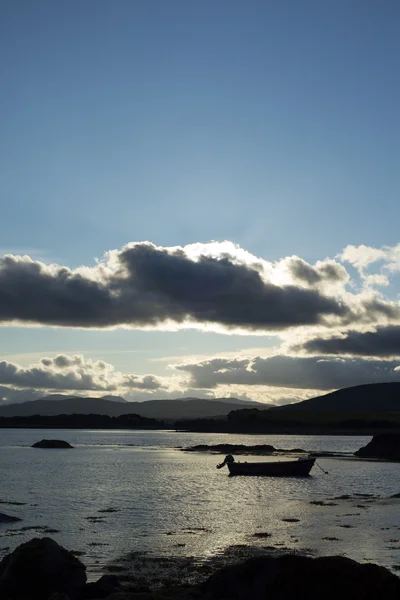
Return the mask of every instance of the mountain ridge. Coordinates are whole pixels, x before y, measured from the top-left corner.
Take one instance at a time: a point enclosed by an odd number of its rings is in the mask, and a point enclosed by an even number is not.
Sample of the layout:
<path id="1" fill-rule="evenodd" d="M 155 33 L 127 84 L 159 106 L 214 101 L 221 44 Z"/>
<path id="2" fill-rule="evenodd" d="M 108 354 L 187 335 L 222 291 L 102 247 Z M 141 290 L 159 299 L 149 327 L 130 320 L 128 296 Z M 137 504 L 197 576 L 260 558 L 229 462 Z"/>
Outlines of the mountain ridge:
<path id="1" fill-rule="evenodd" d="M 41 399 L 17 404 L 11 404 L 0 406 L 0 416 L 5 417 L 41 415 L 46 416 L 53 416 L 61 414 L 97 414 L 117 417 L 126 414 L 135 414 L 145 417 L 166 420 L 175 420 L 191 418 L 202 418 L 223 417 L 233 410 L 246 407 L 253 408 L 264 408 L 264 404 L 248 401 L 244 401 L 233 398 L 210 399 L 188 398 L 169 400 L 151 400 L 140 402 L 117 401 L 116 399 L 81 397 L 70 397 L 53 399 L 46 397 Z"/>
<path id="2" fill-rule="evenodd" d="M 332 392 L 296 403 L 274 407 L 270 409 L 274 411 L 307 411 L 336 412 L 383 411 L 400 410 L 400 382 L 383 382 L 377 383 L 365 384 L 343 388 Z"/>

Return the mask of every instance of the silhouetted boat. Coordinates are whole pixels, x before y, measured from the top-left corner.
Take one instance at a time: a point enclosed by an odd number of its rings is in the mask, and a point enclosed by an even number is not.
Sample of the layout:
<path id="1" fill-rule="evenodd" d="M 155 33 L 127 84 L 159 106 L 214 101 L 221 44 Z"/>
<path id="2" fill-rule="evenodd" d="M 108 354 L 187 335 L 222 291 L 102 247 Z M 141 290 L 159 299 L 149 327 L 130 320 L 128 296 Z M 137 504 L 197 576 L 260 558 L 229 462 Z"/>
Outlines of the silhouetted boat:
<path id="1" fill-rule="evenodd" d="M 274 476 L 308 476 L 316 460 L 316 457 L 299 458 L 298 460 L 282 461 L 258 462 L 235 462 L 232 456 L 232 460 L 230 460 L 226 457 L 225 461 L 219 465 L 217 465 L 217 468 L 222 468 L 226 463 L 231 475 L 251 475 Z"/>

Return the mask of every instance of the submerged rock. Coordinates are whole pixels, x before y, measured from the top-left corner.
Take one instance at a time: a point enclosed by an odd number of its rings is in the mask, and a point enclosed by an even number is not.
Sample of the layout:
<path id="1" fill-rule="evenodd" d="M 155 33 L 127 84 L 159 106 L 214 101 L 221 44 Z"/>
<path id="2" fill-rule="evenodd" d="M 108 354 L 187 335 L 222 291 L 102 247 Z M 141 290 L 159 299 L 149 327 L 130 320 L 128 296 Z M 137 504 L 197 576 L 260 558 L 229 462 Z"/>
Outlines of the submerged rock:
<path id="1" fill-rule="evenodd" d="M 50 538 L 35 538 L 17 547 L 12 553 L 7 555 L 0 563 L 0 598 L 15 600 L 27 599 L 32 600 L 47 600 L 54 592 L 65 593 L 73 598 L 86 582 L 86 567 L 78 558 Z"/>
<path id="2" fill-rule="evenodd" d="M 21 521 L 22 519 L 18 517 L 5 514 L 6 513 L 0 513 L 0 523 L 8 523 Z"/>
<path id="3" fill-rule="evenodd" d="M 313 558 L 296 555 L 287 555 L 276 558 L 265 556 L 252 558 L 241 564 L 225 568 L 212 575 L 202 586 L 202 591 L 208 600 L 281 600 L 285 599 L 308 600 L 357 600 L 375 600 L 380 597 L 389 600 L 397 600 L 400 596 L 400 579 L 385 568 L 372 564 L 361 564 L 347 558 L 338 556 Z"/>
<path id="4" fill-rule="evenodd" d="M 97 582 L 91 583 L 87 583 L 82 590 L 82 599 L 87 600 L 92 599 L 96 599 L 107 598 L 112 594 L 121 590 L 117 577 L 113 575 L 103 575 Z"/>
<path id="5" fill-rule="evenodd" d="M 41 441 L 37 442 L 32 445 L 33 448 L 51 448 L 49 449 L 58 448 L 65 449 L 74 448 L 67 442 L 62 440 L 58 440 L 42 439 Z"/>
<path id="6" fill-rule="evenodd" d="M 376 434 L 368 444 L 354 453 L 357 456 L 365 458 L 377 458 L 398 461 L 400 461 L 400 433 L 387 433 L 383 434 Z"/>

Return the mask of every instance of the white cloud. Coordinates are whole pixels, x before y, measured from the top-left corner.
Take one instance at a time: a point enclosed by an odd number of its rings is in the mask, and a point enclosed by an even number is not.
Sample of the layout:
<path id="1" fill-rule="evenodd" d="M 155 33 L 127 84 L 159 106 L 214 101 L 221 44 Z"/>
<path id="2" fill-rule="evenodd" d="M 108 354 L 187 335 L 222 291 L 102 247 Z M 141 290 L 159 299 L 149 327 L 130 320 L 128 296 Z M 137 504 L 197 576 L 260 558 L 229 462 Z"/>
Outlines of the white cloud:
<path id="1" fill-rule="evenodd" d="M 394 246 L 384 246 L 380 248 L 375 248 L 370 246 L 360 245 L 359 246 L 349 245 L 343 250 L 339 257 L 342 261 L 350 263 L 361 272 L 362 272 L 372 264 L 377 262 L 381 262 L 385 263 L 383 267 L 387 270 L 394 273 L 400 271 L 400 243 Z"/>

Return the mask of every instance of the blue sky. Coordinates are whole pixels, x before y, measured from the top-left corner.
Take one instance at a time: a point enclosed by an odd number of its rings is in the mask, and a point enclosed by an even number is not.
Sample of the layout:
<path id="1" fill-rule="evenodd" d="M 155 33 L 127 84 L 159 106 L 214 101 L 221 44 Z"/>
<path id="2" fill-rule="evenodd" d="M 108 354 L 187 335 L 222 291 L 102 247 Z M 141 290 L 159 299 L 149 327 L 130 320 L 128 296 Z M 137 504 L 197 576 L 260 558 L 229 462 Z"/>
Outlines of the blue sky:
<path id="1" fill-rule="evenodd" d="M 0 9 L 0 66 L 3 84 L 0 99 L 1 218 L 0 223 L 0 254 L 29 255 L 32 259 L 73 268 L 94 265 L 105 253 L 131 242 L 147 241 L 165 247 L 229 240 L 268 262 L 295 255 L 310 264 L 339 255 L 347 247 L 394 248 L 399 241 L 398 197 L 399 193 L 400 86 L 398 72 L 400 7 L 397 1 L 225 1 L 118 1 L 3 0 Z M 6 320 L 0 334 L 0 357 L 26 368 L 41 356 L 77 353 L 93 360 L 103 359 L 124 373 L 167 375 L 168 356 L 206 356 L 279 346 L 283 341 L 269 330 L 261 335 L 191 331 L 86 330 L 74 326 L 61 328 Z M 387 301 L 397 302 L 398 285 L 394 277 L 384 294 Z M 357 287 L 361 282 L 352 262 L 346 266 Z"/>

